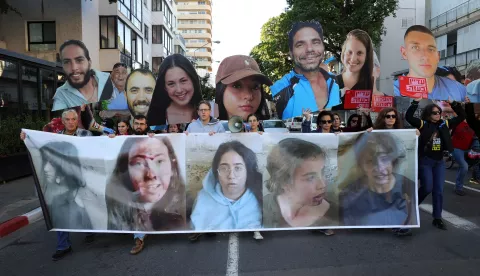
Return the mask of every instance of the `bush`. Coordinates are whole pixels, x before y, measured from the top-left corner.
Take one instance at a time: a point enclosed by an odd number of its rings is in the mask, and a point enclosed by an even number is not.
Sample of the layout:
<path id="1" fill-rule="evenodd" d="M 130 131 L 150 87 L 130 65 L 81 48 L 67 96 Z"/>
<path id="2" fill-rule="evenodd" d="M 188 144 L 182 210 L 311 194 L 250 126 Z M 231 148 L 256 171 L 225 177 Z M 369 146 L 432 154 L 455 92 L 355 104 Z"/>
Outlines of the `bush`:
<path id="1" fill-rule="evenodd" d="M 0 157 L 18 153 L 26 152 L 26 148 L 24 143 L 19 137 L 22 128 L 34 130 L 42 130 L 43 126 L 47 123 L 44 119 L 33 119 L 31 115 L 19 115 L 15 116 L 10 116 L 6 118 L 0 118 Z"/>

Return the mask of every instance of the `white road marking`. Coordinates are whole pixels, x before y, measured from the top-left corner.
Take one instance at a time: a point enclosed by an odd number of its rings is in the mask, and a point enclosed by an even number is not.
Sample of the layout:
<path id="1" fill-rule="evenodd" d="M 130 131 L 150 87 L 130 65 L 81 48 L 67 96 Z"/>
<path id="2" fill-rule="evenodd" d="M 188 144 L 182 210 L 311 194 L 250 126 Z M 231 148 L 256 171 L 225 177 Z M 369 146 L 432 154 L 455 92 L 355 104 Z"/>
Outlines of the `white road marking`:
<path id="1" fill-rule="evenodd" d="M 460 217 L 447 211 L 443 210 L 442 211 L 442 219 L 449 222 L 450 223 L 457 228 L 460 228 L 466 230 L 471 230 L 479 228 L 476 224 Z M 433 206 L 430 204 L 423 203 L 418 207 L 422 210 L 431 214 L 433 211 Z"/>
<path id="2" fill-rule="evenodd" d="M 226 276 L 238 276 L 239 251 L 239 242 L 238 233 L 230 233 L 229 237 L 228 254 L 227 265 Z"/>
<path id="3" fill-rule="evenodd" d="M 464 185 L 463 188 L 469 190 L 477 192 L 480 192 L 480 189 L 477 189 L 470 187 Z M 457 183 L 453 182 L 446 180 L 445 182 L 452 185 L 457 185 L 455 184 Z"/>

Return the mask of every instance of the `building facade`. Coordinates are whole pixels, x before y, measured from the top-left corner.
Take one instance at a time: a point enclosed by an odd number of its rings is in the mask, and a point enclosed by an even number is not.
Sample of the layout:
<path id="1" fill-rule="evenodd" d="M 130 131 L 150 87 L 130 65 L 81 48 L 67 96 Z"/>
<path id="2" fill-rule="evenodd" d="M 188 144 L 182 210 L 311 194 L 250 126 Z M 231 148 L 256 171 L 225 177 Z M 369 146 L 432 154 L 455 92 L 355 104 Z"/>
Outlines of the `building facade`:
<path id="1" fill-rule="evenodd" d="M 185 39 L 187 56 L 193 60 L 196 66 L 199 71 L 205 70 L 207 72 L 212 72 L 212 1 L 210 0 L 201 1 L 195 0 L 177 0 L 178 18 L 178 29 Z"/>

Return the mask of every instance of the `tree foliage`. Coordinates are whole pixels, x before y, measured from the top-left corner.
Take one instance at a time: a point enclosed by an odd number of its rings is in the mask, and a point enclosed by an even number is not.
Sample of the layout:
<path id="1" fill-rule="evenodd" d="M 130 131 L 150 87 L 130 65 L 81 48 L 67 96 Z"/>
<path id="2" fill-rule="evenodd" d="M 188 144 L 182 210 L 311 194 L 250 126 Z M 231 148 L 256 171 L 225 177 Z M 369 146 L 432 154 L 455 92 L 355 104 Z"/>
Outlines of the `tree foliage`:
<path id="1" fill-rule="evenodd" d="M 391 15 L 395 16 L 395 11 L 399 1 L 393 0 L 287 0 L 289 7 L 287 11 L 276 17 L 271 18 L 262 26 L 261 35 L 261 42 L 252 49 L 251 56 L 256 59 L 263 73 L 267 74 L 272 80 L 276 80 L 280 78 L 292 68 L 292 63 L 289 57 L 288 38 L 288 33 L 293 22 L 316 20 L 321 23 L 323 29 L 325 50 L 332 53 L 340 61 L 341 48 L 348 32 L 354 29 L 361 29 L 365 31 L 370 35 L 375 46 L 381 45 L 381 36 L 385 30 L 383 23 L 385 18 Z"/>
<path id="2" fill-rule="evenodd" d="M 206 100 L 210 101 L 214 99 L 215 97 L 215 87 L 212 86 L 209 82 L 210 76 L 212 76 L 208 73 L 204 75 L 206 76 L 200 77 L 200 82 L 202 94 L 203 99 Z"/>

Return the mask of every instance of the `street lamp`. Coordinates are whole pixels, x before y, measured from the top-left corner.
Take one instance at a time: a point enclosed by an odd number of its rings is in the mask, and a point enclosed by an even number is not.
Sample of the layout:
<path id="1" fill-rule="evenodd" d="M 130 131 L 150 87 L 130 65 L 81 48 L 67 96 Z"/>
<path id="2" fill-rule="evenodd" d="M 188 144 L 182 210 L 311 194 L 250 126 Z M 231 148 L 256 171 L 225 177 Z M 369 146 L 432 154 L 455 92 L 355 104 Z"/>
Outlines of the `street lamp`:
<path id="1" fill-rule="evenodd" d="M 205 44 L 200 47 L 196 48 L 193 53 L 194 53 L 194 57 L 193 58 L 195 62 L 195 68 L 196 66 L 196 51 L 201 48 L 202 48 L 207 45 L 211 43 L 220 44 L 221 42 L 217 40 L 218 41 L 215 41 L 209 42 Z"/>

